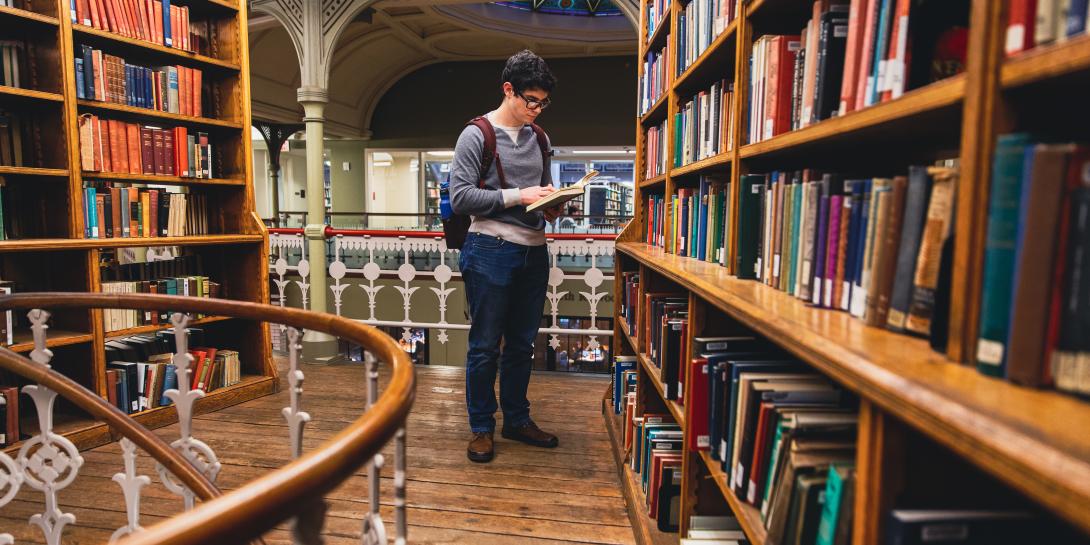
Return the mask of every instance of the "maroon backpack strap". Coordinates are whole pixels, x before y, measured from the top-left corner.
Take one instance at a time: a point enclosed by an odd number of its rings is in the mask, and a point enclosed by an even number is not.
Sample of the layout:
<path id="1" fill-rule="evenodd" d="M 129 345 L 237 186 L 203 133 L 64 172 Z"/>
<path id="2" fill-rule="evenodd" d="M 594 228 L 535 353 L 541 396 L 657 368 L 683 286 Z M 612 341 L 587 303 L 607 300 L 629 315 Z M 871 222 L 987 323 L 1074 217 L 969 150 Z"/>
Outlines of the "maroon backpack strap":
<path id="1" fill-rule="evenodd" d="M 546 185 L 544 180 L 548 179 L 547 173 L 545 167 L 551 154 L 547 137 L 544 130 L 539 126 L 531 122 L 531 127 L 535 135 L 540 151 L 542 158 L 543 171 L 541 185 L 542 186 Z"/>
<path id="2" fill-rule="evenodd" d="M 483 116 L 478 116 L 469 121 L 466 125 L 474 125 L 481 131 L 484 139 L 484 144 L 480 160 L 478 183 L 482 190 L 485 186 L 485 179 L 494 160 L 497 167 L 497 173 L 500 180 L 501 188 L 508 188 L 505 178 L 496 150 L 496 134 L 493 125 Z"/>

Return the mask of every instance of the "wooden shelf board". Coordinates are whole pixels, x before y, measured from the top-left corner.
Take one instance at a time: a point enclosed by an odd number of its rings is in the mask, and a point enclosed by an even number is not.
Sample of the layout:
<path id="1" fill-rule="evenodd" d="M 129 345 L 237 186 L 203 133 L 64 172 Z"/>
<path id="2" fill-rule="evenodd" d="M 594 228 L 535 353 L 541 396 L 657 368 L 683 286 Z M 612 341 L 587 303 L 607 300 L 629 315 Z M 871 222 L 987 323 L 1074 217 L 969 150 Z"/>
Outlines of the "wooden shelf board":
<path id="1" fill-rule="evenodd" d="M 603 415 L 619 477 L 634 535 L 639 545 L 676 545 L 679 539 L 678 534 L 661 532 L 657 526 L 657 522 L 649 517 L 646 508 L 646 502 L 645 497 L 634 473 L 624 461 L 625 455 L 623 448 L 623 434 L 621 416 L 613 414 L 610 398 L 602 399 Z"/>
<path id="2" fill-rule="evenodd" d="M 40 239 L 10 240 L 0 241 L 0 251 L 20 251 L 43 250 L 49 251 L 152 246 L 187 246 L 263 242 L 263 237 L 259 234 L 248 235 L 237 234 L 235 235 L 212 235 L 176 237 L 82 239 Z"/>
<path id="3" fill-rule="evenodd" d="M 245 180 L 233 178 L 200 178 L 169 176 L 138 174 L 110 172 L 82 171 L 82 178 L 86 180 L 90 179 L 128 182 L 134 183 L 170 185 L 208 185 L 231 186 L 245 186 Z"/>
<path id="4" fill-rule="evenodd" d="M 55 93 L 41 91 L 16 87 L 0 85 L 0 96 L 27 99 L 59 103 L 63 103 L 63 96 L 59 94 Z"/>
<path id="5" fill-rule="evenodd" d="M 955 364 L 931 349 L 925 340 L 870 327 L 845 312 L 814 308 L 797 299 L 752 280 L 738 280 L 718 265 L 671 255 L 642 243 L 618 243 L 616 249 L 691 290 L 694 294 L 787 349 L 822 372 L 1030 496 L 1058 514 L 1086 528 L 1090 528 L 1090 511 L 1080 507 L 1090 502 L 1090 434 L 1084 433 L 1090 423 L 1090 403 L 1053 391 L 1031 389 L 979 374 L 973 367 Z"/>
<path id="6" fill-rule="evenodd" d="M 211 5 L 215 5 L 221 7 L 236 11 L 238 10 L 238 2 L 236 1 L 232 2 L 227 0 L 205 0 L 205 2 Z"/>
<path id="7" fill-rule="evenodd" d="M 11 7 L 0 6 L 0 16 L 13 17 L 37 23 L 53 26 L 59 26 L 59 20 L 54 17 L 41 14 L 32 11 Z"/>
<path id="8" fill-rule="evenodd" d="M 638 353 L 637 358 L 643 368 L 645 373 L 648 375 L 658 394 L 674 418 L 676 423 L 684 429 L 685 423 L 684 408 L 673 400 L 666 399 L 664 387 L 660 377 L 662 372 L 659 367 L 653 363 L 645 353 Z"/>
<path id="9" fill-rule="evenodd" d="M 1011 88 L 1039 82 L 1079 72 L 1090 72 L 1090 35 L 1083 35 L 1059 44 L 1038 47 L 1021 53 L 1003 62 L 1000 73 L 1000 82 L 1002 87 Z"/>
<path id="10" fill-rule="evenodd" d="M 236 71 L 240 71 L 240 66 L 237 64 L 194 53 L 141 40 L 122 36 L 114 33 L 79 24 L 72 24 L 73 31 L 80 34 L 150 51 L 176 58 L 183 59 L 209 67 Z"/>
<path id="11" fill-rule="evenodd" d="M 711 458 L 707 451 L 698 451 L 700 457 L 703 461 L 711 476 L 720 490 L 734 515 L 738 520 L 749 542 L 753 545 L 764 545 L 767 540 L 767 531 L 762 522 L 759 510 L 749 504 L 741 502 L 727 484 L 727 476 L 720 466 L 719 462 Z"/>
<path id="12" fill-rule="evenodd" d="M 688 95 L 702 87 L 710 87 L 713 82 L 722 79 L 733 80 L 733 70 L 720 70 L 720 68 L 733 68 L 735 60 L 735 48 L 724 46 L 728 42 L 734 40 L 740 19 L 736 17 L 723 31 L 720 35 L 715 38 L 703 53 L 673 81 L 672 88 L 680 95 Z M 727 67 L 716 66 L 722 62 L 729 62 L 731 66 Z M 719 76 L 708 79 L 710 74 L 716 74 Z"/>
<path id="13" fill-rule="evenodd" d="M 237 129 L 241 128 L 241 123 L 203 117 L 197 117 L 171 113 L 152 109 L 112 103 L 80 99 L 76 102 L 81 109 L 89 109 L 122 113 L 137 116 L 193 125 Z"/>
<path id="14" fill-rule="evenodd" d="M 906 93 L 898 99 L 851 112 L 846 115 L 830 118 L 801 129 L 785 133 L 763 141 L 742 146 L 740 150 L 740 158 L 751 158 L 798 146 L 836 138 L 841 138 L 854 132 L 918 116 L 921 112 L 937 110 L 959 104 L 965 95 L 966 81 L 965 74 L 960 74 Z"/>
<path id="15" fill-rule="evenodd" d="M 652 105 L 650 109 L 640 117 L 641 126 L 647 127 L 665 119 L 667 112 L 667 107 L 666 109 L 670 94 L 669 92 L 664 92 L 662 96 L 654 103 Z"/>
<path id="16" fill-rule="evenodd" d="M 663 174 L 652 178 L 642 181 L 638 184 L 642 188 L 649 188 L 658 186 L 664 184 L 667 175 Z"/>
<path id="17" fill-rule="evenodd" d="M 41 168 L 29 167 L 0 166 L 0 175 L 18 175 L 33 176 L 56 177 L 67 177 L 70 172 L 66 169 Z"/>
<path id="18" fill-rule="evenodd" d="M 647 41 L 644 48 L 645 53 L 653 51 L 657 53 L 664 45 L 664 41 L 668 40 L 669 30 L 671 26 L 671 16 L 672 10 L 668 9 L 659 20 L 658 26 L 654 32 Z M 668 8 L 670 3 L 666 3 Z"/>
<path id="19" fill-rule="evenodd" d="M 46 344 L 48 348 L 91 342 L 94 338 L 92 334 L 88 333 L 82 333 L 50 328 L 48 332 Z M 19 353 L 31 352 L 34 348 L 32 332 L 28 329 L 19 328 L 14 331 L 13 336 L 14 343 L 7 347 L 11 351 Z"/>
<path id="20" fill-rule="evenodd" d="M 104 334 L 107 340 L 142 334 L 155 332 L 171 328 L 172 324 L 169 323 L 161 324 L 155 325 L 147 325 L 112 331 L 108 331 Z M 189 321 L 189 326 L 196 326 L 224 321 L 233 319 L 233 317 L 227 316 L 211 316 Z"/>
<path id="21" fill-rule="evenodd" d="M 676 177 L 698 173 L 724 166 L 729 166 L 732 162 L 732 151 L 727 151 L 717 155 L 676 168 L 670 170 L 670 177 Z"/>

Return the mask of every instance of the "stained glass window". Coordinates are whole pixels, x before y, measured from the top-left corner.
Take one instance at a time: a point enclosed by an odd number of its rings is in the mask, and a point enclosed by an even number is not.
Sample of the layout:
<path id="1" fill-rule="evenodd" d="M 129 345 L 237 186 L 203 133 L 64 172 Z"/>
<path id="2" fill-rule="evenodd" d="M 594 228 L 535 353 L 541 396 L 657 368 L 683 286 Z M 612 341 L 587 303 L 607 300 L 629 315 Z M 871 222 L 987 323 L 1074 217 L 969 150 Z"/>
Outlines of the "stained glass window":
<path id="1" fill-rule="evenodd" d="M 499 1 L 494 3 L 502 6 L 529 11 L 579 16 L 617 16 L 622 15 L 621 10 L 610 0 L 514 0 L 510 1 Z"/>

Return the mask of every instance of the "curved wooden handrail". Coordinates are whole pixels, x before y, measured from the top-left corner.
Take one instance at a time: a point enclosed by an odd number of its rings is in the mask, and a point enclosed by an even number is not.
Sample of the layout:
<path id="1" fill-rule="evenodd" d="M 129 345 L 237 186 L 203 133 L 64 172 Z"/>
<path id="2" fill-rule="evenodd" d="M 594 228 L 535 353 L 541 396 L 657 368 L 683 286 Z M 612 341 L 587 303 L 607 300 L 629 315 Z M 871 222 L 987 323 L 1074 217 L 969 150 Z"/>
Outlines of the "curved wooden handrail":
<path id="1" fill-rule="evenodd" d="M 0 295 L 0 310 L 12 308 L 126 308 L 146 310 L 169 309 L 264 321 L 323 332 L 355 342 L 367 348 L 377 359 L 392 366 L 392 376 L 384 392 L 370 409 L 334 437 L 301 458 L 240 488 L 204 503 L 191 511 L 164 521 L 126 540 L 129 545 L 196 545 L 243 543 L 261 535 L 337 486 L 379 451 L 395 434 L 407 417 L 415 396 L 415 373 L 407 354 L 388 336 L 373 327 L 334 315 L 254 303 L 216 299 L 144 294 L 35 293 Z"/>

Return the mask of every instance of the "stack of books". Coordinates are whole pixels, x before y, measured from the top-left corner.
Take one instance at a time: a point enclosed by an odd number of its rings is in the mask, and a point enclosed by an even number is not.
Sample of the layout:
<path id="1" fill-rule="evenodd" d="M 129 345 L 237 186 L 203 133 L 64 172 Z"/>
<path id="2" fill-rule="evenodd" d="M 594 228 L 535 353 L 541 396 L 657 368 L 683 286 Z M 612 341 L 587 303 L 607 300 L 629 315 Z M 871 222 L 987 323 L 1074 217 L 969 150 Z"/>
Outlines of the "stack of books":
<path id="1" fill-rule="evenodd" d="M 213 178 L 212 159 L 212 147 L 208 134 L 204 132 L 192 132 L 183 126 L 168 128 L 127 122 L 111 119 L 102 119 L 92 114 L 83 114 L 79 120 L 81 167 L 84 171 L 205 178 Z"/>
<path id="2" fill-rule="evenodd" d="M 129 63 L 124 59 L 84 45 L 82 49 L 82 56 L 75 58 L 78 98 L 125 105 L 190 116 L 201 116 L 203 111 L 202 88 L 203 72 L 199 70 L 179 65 L 171 66 L 147 67 Z"/>
<path id="3" fill-rule="evenodd" d="M 86 181 L 84 185 L 83 205 L 85 238 L 146 238 L 203 235 L 209 233 L 209 211 L 207 195 L 178 192 L 181 188 L 140 188 L 120 183 Z"/>
<path id="4" fill-rule="evenodd" d="M 1026 133 L 1000 136 L 994 157 L 983 268 L 979 333 L 975 359 L 979 371 L 1031 386 L 1055 386 L 1058 390 L 1090 396 L 1090 273 L 1090 145 L 1040 143 Z"/>

